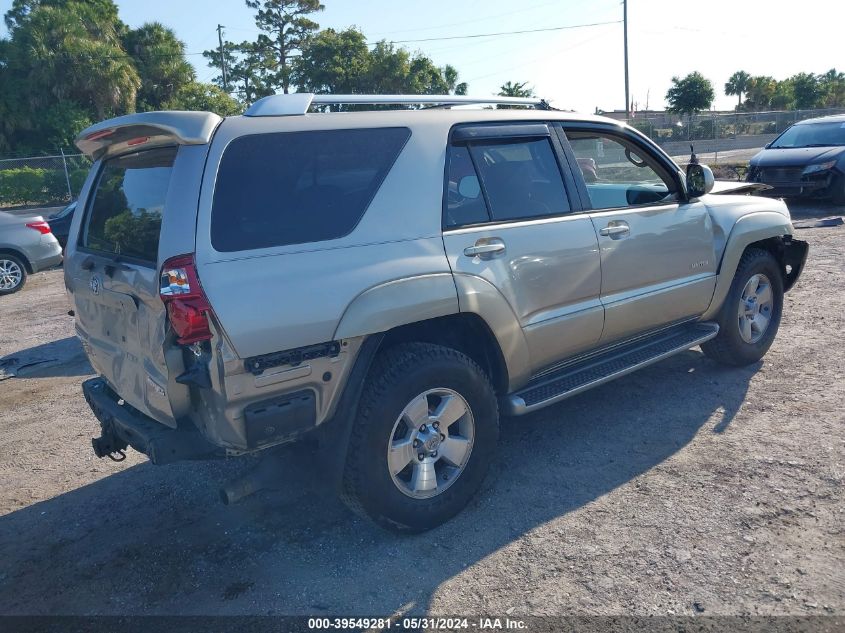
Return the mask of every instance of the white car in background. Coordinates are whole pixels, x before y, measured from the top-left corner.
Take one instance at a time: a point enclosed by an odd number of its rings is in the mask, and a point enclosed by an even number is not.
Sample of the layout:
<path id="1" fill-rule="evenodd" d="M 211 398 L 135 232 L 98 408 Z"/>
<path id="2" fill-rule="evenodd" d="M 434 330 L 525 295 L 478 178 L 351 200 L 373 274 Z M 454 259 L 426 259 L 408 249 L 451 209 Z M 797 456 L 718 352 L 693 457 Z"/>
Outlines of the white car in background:
<path id="1" fill-rule="evenodd" d="M 62 262 L 62 250 L 48 223 L 40 216 L 21 217 L 0 211 L 0 295 L 11 294 L 21 289 L 26 281 L 27 275 L 56 266 Z"/>

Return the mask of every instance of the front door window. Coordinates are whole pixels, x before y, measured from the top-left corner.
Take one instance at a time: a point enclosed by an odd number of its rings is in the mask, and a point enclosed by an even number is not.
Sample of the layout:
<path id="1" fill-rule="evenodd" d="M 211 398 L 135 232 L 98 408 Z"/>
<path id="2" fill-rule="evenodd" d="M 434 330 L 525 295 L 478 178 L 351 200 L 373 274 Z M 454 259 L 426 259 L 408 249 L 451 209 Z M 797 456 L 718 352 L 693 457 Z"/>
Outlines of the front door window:
<path id="1" fill-rule="evenodd" d="M 626 139 L 599 131 L 568 130 L 566 134 L 584 179 L 593 209 L 605 209 L 678 202 L 678 194 L 676 182 L 655 159 Z"/>

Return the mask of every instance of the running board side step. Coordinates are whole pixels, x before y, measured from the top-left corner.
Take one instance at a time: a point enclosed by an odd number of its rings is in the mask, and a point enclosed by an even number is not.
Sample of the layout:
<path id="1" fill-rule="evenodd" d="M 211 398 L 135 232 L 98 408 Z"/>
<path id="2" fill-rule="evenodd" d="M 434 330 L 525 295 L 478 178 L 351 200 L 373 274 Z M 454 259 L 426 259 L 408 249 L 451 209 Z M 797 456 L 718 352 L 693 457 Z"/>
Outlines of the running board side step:
<path id="1" fill-rule="evenodd" d="M 678 325 L 630 342 L 616 345 L 606 351 L 569 363 L 553 372 L 545 374 L 533 380 L 520 390 L 504 398 L 501 404 L 502 412 L 508 415 L 522 415 L 555 403 L 684 351 L 713 338 L 718 334 L 719 326 L 711 321 Z"/>

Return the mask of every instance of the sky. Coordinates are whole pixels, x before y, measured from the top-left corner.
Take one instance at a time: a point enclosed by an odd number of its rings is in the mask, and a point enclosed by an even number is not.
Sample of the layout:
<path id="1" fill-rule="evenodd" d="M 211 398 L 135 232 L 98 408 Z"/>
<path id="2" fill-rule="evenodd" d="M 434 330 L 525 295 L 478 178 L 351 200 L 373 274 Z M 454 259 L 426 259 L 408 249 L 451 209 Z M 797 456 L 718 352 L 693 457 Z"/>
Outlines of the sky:
<path id="1" fill-rule="evenodd" d="M 625 109 L 622 12 L 622 0 L 346 0 L 323 0 L 326 10 L 313 17 L 323 27 L 342 29 L 355 24 L 372 43 L 383 38 L 428 56 L 438 65 L 452 64 L 459 70 L 460 80 L 469 82 L 469 95 L 494 95 L 505 81 L 527 82 L 538 96 L 551 100 L 556 107 L 583 111 Z M 845 71 L 845 47 L 841 46 L 845 3 L 840 0 L 768 0 L 628 0 L 629 68 L 631 95 L 637 109 L 662 109 L 671 78 L 698 70 L 713 82 L 716 93 L 715 109 L 733 109 L 737 98 L 724 96 L 723 87 L 731 73 L 740 69 L 781 79 L 801 71 L 821 73 L 833 67 Z M 174 29 L 183 42 L 200 80 L 208 80 L 217 73 L 208 67 L 200 52 L 217 45 L 216 24 L 223 24 L 225 39 L 236 42 L 257 37 L 252 11 L 240 0 L 117 0 L 121 19 L 134 28 L 148 21 L 159 21 Z M 610 24 L 541 32 L 459 39 L 432 39 L 601 23 Z M 11 0 L 0 0 L 3 14 L 11 5 Z"/>

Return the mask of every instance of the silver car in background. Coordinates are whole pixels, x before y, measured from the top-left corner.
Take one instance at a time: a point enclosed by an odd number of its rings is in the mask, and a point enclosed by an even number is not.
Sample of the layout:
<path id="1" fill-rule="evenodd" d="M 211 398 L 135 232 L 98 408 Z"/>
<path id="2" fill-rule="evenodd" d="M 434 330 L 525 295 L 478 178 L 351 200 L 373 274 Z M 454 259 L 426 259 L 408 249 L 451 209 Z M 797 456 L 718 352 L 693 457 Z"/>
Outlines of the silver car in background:
<path id="1" fill-rule="evenodd" d="M 18 216 L 0 211 L 0 295 L 11 294 L 21 289 L 26 281 L 27 275 L 56 266 L 62 262 L 62 249 L 56 238 L 52 233 L 49 224 L 40 216 Z"/>

